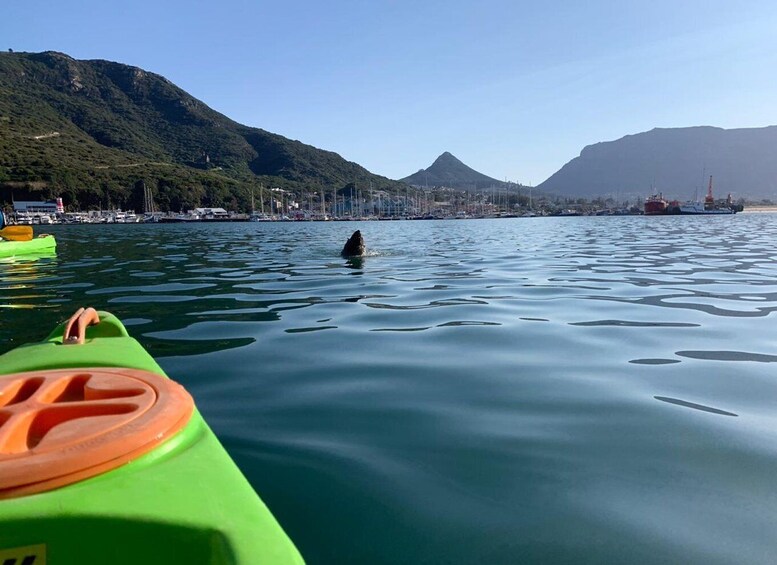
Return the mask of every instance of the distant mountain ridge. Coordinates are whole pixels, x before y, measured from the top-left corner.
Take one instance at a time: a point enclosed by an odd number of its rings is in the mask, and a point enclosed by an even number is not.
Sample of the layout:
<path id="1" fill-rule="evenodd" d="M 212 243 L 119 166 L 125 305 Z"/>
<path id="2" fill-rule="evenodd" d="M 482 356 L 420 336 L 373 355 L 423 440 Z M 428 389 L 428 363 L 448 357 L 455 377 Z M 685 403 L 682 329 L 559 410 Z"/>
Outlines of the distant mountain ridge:
<path id="1" fill-rule="evenodd" d="M 586 146 L 578 157 L 574 158 L 540 185 L 538 189 L 563 196 L 591 198 L 595 196 L 614 197 L 645 196 L 652 192 L 662 191 L 666 197 L 684 200 L 705 194 L 710 174 L 714 179 L 714 194 L 720 198 L 730 193 L 736 198 L 777 200 L 777 126 L 758 128 L 726 129 L 707 126 L 685 128 L 655 129 L 650 131 L 626 136 L 618 140 Z"/>
<path id="2" fill-rule="evenodd" d="M 149 184 L 161 209 L 183 209 L 201 205 L 247 208 L 250 204 L 252 189 L 257 195 L 260 184 L 287 189 L 302 197 L 320 190 L 344 189 L 353 184 L 391 191 L 404 191 L 405 185 L 375 174 L 333 153 L 259 129 L 242 125 L 215 111 L 163 77 L 133 66 L 101 60 L 82 61 L 57 52 L 35 53 L 0 53 L 0 203 L 10 201 L 12 189 L 17 199 L 28 197 L 47 198 L 62 195 L 66 203 L 84 207 L 127 206 L 140 209 L 142 195 L 132 188 L 139 179 Z"/>
<path id="3" fill-rule="evenodd" d="M 401 182 L 420 187 L 445 187 L 468 190 L 486 189 L 493 186 L 502 187 L 505 183 L 474 170 L 466 165 L 450 153 L 446 151 L 437 158 L 431 166 L 402 179 Z"/>

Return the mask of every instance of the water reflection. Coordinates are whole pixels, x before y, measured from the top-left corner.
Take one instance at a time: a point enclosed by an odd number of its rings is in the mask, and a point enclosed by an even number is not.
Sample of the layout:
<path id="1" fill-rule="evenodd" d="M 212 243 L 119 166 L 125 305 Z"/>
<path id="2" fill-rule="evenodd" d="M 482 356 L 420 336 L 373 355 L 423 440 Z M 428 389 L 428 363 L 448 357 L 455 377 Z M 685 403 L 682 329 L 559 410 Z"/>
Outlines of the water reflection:
<path id="1" fill-rule="evenodd" d="M 739 415 L 719 409 L 703 405 L 669 397 L 655 396 L 654 399 L 664 402 L 697 410 L 720 415 L 737 417 Z"/>
<path id="2" fill-rule="evenodd" d="M 591 327 L 598 326 L 635 327 L 699 327 L 701 324 L 672 322 L 643 322 L 619 320 L 595 320 L 597 321 L 581 322 L 573 322 L 568 325 L 577 326 L 587 326 Z"/>
<path id="3" fill-rule="evenodd" d="M 682 361 L 675 359 L 668 359 L 654 358 L 652 359 L 634 359 L 629 361 L 629 363 L 637 364 L 650 365 L 663 365 L 679 363 Z"/>
<path id="4" fill-rule="evenodd" d="M 777 362 L 777 356 L 764 354 L 752 353 L 737 351 L 678 351 L 675 355 L 695 359 L 725 361 L 740 361 L 764 363 L 768 363 Z"/>

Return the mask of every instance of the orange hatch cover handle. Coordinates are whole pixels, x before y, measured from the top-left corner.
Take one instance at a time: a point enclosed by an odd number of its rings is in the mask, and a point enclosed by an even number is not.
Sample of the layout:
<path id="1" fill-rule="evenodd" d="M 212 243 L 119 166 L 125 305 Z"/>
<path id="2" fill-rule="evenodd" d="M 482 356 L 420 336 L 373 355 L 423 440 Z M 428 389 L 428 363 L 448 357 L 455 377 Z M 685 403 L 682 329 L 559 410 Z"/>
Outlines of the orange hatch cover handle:
<path id="1" fill-rule="evenodd" d="M 63 336 L 63 344 L 70 345 L 80 345 L 84 343 L 86 330 L 87 326 L 98 324 L 100 321 L 99 315 L 95 309 L 90 307 L 86 309 L 82 307 L 77 310 L 71 317 L 66 324 Z"/>

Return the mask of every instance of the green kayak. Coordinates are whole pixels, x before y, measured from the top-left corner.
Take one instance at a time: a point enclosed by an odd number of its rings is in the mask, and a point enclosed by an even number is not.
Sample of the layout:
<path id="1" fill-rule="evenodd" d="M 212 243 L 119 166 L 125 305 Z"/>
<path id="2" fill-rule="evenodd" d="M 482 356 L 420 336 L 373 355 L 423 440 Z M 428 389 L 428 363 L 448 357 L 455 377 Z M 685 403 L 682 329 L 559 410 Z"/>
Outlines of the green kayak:
<path id="1" fill-rule="evenodd" d="M 42 235 L 26 241 L 0 240 L 0 258 L 49 252 L 56 248 L 56 241 L 54 236 L 50 235 Z"/>
<path id="2" fill-rule="evenodd" d="M 18 565 L 65 564 L 94 565 L 209 564 L 303 563 L 298 551 L 208 427 L 183 387 L 166 377 L 159 366 L 112 314 L 81 309 L 65 324 L 60 325 L 44 341 L 22 346 L 0 356 L 0 562 Z"/>

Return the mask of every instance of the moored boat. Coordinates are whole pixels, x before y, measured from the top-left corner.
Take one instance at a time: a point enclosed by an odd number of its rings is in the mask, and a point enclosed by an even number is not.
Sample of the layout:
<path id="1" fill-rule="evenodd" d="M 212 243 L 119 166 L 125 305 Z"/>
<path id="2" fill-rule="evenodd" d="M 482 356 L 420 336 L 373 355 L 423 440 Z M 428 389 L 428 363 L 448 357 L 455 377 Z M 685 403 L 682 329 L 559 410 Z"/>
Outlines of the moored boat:
<path id="1" fill-rule="evenodd" d="M 677 202 L 676 201 L 669 204 L 668 213 L 672 214 L 687 215 L 730 215 L 735 213 L 734 209 L 726 207 L 718 207 L 708 208 L 704 203 L 697 201 L 687 201 L 683 203 Z"/>
<path id="2" fill-rule="evenodd" d="M 668 201 L 664 199 L 662 193 L 657 193 L 646 198 L 644 205 L 644 215 L 657 215 L 666 214 L 669 203 Z"/>
<path id="3" fill-rule="evenodd" d="M 176 563 L 203 564 L 302 563 L 300 554 L 213 434 L 183 387 L 169 379 L 150 355 L 126 331 L 120 321 L 109 313 L 81 309 L 65 324 L 61 324 L 42 342 L 22 346 L 0 356 L 0 557 L 7 563 L 65 563 L 122 565 Z"/>
<path id="4" fill-rule="evenodd" d="M 707 194 L 703 203 L 699 201 L 687 201 L 683 203 L 676 201 L 671 202 L 667 209 L 668 214 L 691 215 L 730 215 L 742 210 L 742 206 L 733 205 L 730 193 L 725 201 L 715 201 L 712 191 L 712 176 L 710 176 Z"/>
<path id="5" fill-rule="evenodd" d="M 52 235 L 42 235 L 24 241 L 0 239 L 0 258 L 4 258 L 41 253 L 50 252 L 56 248 L 56 238 Z"/>

